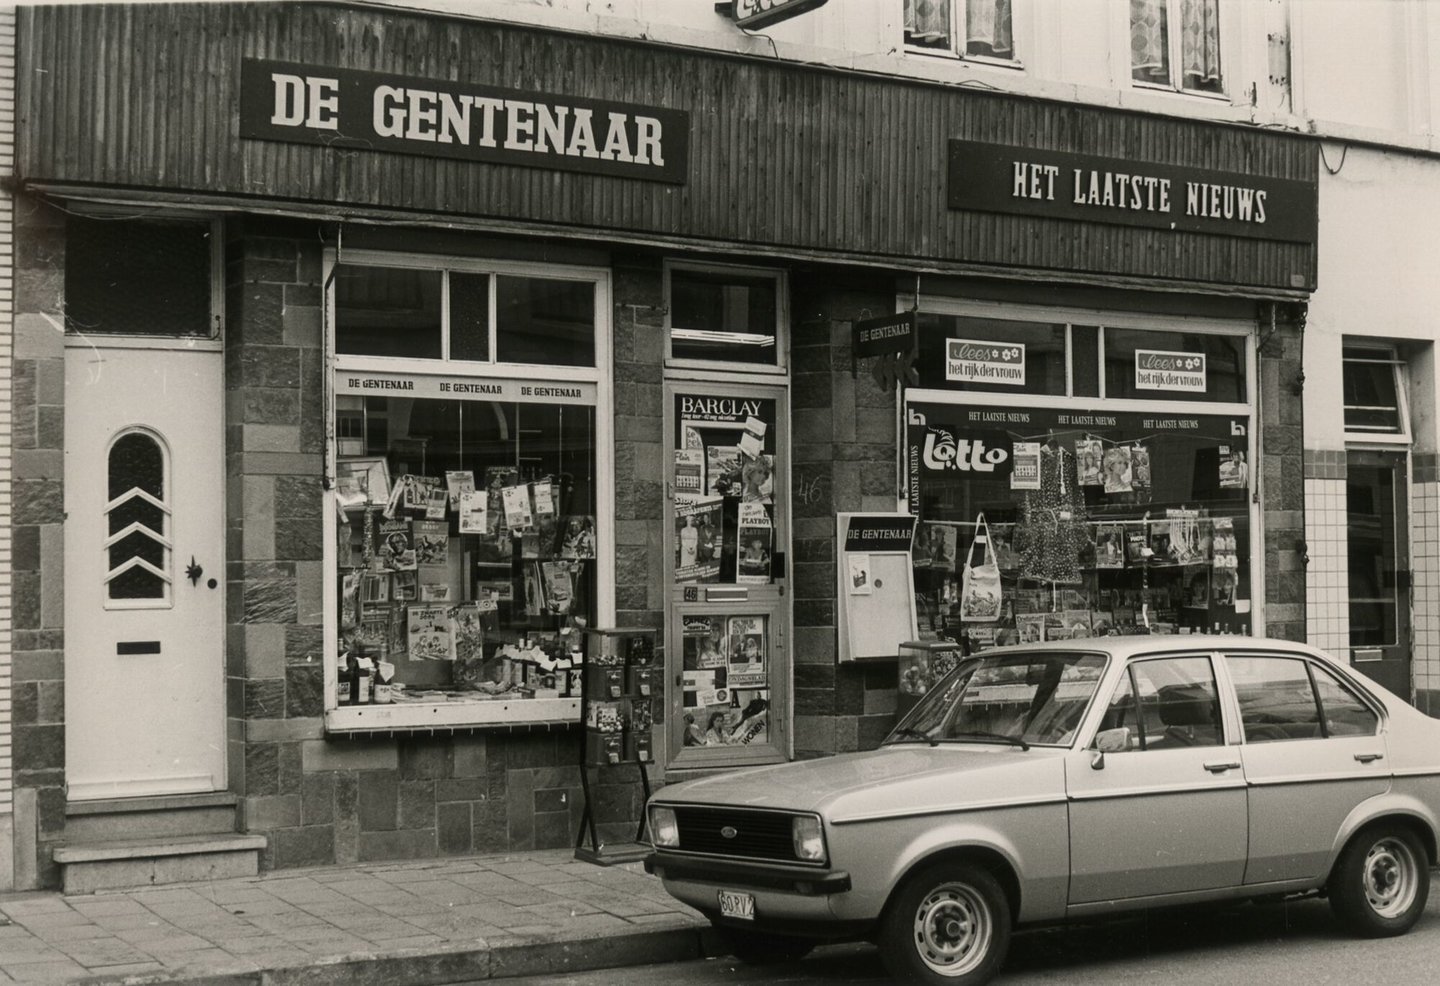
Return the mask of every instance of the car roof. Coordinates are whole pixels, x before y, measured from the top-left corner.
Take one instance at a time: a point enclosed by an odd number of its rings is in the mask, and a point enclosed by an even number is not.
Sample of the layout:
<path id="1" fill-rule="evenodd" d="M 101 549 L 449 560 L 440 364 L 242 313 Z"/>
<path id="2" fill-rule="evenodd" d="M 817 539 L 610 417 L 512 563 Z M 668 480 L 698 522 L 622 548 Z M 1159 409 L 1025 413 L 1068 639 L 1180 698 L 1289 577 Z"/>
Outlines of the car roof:
<path id="1" fill-rule="evenodd" d="M 1220 634 L 1183 635 L 1169 634 L 1149 635 L 1119 635 L 1014 645 L 985 650 L 979 656 L 1001 653 L 1008 655 L 1026 652 L 1073 652 L 1103 653 L 1119 658 L 1200 651 L 1224 650 L 1253 652 L 1300 653 L 1337 663 L 1334 658 L 1304 643 L 1282 639 Z"/>

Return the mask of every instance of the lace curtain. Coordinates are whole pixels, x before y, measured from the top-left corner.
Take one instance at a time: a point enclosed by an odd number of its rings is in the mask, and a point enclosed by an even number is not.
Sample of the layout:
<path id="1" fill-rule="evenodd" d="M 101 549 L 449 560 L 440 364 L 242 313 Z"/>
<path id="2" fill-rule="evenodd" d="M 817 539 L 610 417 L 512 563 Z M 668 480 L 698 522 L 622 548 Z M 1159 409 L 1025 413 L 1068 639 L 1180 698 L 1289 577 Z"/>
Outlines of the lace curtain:
<path id="1" fill-rule="evenodd" d="M 1218 0 L 1179 0 L 1182 89 L 1217 90 L 1221 80 Z M 1132 72 L 1136 79 L 1171 85 L 1173 81 L 1168 63 L 1168 19 L 1167 0 L 1130 0 Z"/>
<path id="2" fill-rule="evenodd" d="M 1011 9 L 1012 0 L 971 0 L 966 5 L 966 50 L 972 54 L 971 45 L 979 45 L 984 53 L 1008 58 L 1013 52 Z M 949 46 L 952 38 L 951 17 L 951 0 L 904 0 L 904 28 L 907 42 L 934 46 Z"/>

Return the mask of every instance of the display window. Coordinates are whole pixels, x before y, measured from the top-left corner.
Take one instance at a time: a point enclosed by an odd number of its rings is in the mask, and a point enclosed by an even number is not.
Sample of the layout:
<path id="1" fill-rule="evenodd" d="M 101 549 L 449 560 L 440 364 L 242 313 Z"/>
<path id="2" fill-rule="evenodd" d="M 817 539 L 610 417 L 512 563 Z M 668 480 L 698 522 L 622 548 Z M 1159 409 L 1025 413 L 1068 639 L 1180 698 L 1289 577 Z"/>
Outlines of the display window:
<path id="1" fill-rule="evenodd" d="M 579 721 L 584 631 L 614 609 L 608 544 L 608 457 L 597 454 L 610 443 L 600 370 L 607 340 L 597 314 L 606 310 L 604 275 L 594 272 L 492 268 L 349 256 L 334 268 L 333 478 L 327 635 L 333 659 L 327 670 L 327 726 L 333 731 L 396 730 L 522 722 Z"/>
<path id="2" fill-rule="evenodd" d="M 1251 437 L 1252 346 L 1245 330 L 1219 325 L 1173 331 L 1095 321 L 1050 324 L 1049 353 L 1036 355 L 1029 342 L 1005 345 L 1003 320 L 945 316 L 929 320 L 932 332 L 964 334 L 920 340 L 952 364 L 930 369 L 932 386 L 949 373 L 952 386 L 910 390 L 903 399 L 903 468 L 909 509 L 918 519 L 912 554 L 921 638 L 957 641 L 970 651 L 1003 644 L 1136 633 L 1250 632 L 1256 617 L 1252 567 L 1255 489 Z M 1007 380 L 1015 392 L 967 386 L 970 379 Z M 1018 372 L 1033 383 L 1042 374 L 1049 382 L 1041 393 L 1021 387 Z M 1041 336 L 1032 323 L 1022 323 L 1022 335 Z"/>

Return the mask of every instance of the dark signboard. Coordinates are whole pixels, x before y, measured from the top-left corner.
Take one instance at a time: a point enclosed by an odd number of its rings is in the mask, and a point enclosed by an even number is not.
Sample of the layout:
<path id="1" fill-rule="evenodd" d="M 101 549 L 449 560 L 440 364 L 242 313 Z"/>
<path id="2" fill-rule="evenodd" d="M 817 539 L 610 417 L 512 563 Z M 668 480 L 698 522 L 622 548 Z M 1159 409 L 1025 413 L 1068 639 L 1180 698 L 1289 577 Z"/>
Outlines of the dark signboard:
<path id="1" fill-rule="evenodd" d="M 248 138 L 546 168 L 684 184 L 688 169 L 689 114 L 681 111 L 563 95 L 295 63 L 245 59 L 241 69 L 240 137 Z"/>
<path id="2" fill-rule="evenodd" d="M 739 27 L 748 30 L 759 29 L 820 7 L 827 0 L 732 0 L 732 16 Z"/>
<path id="3" fill-rule="evenodd" d="M 916 317 L 914 312 L 903 312 L 880 317 L 855 321 L 852 326 L 852 354 L 856 357 L 868 357 L 883 354 L 912 351 L 916 337 Z"/>
<path id="4" fill-rule="evenodd" d="M 960 140 L 949 141 L 948 206 L 953 209 L 1032 216 L 1269 240 L 1314 244 L 1317 232 L 1317 185 L 1310 182 L 1087 155 Z"/>
<path id="5" fill-rule="evenodd" d="M 853 516 L 848 519 L 844 539 L 843 552 L 907 552 L 911 550 L 916 521 L 916 517 L 908 515 L 887 516 Z"/>

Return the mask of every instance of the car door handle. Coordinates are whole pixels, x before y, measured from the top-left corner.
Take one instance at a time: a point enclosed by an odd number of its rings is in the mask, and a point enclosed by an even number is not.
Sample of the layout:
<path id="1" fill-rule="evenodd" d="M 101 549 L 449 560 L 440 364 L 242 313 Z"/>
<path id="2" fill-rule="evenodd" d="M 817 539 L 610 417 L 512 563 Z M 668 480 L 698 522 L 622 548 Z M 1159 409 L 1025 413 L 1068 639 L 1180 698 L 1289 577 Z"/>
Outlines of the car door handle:
<path id="1" fill-rule="evenodd" d="M 1361 763 L 1369 763 L 1383 758 L 1383 754 L 1376 752 L 1370 752 L 1368 753 L 1358 753 L 1354 754 L 1354 759 Z"/>
<path id="2" fill-rule="evenodd" d="M 1220 773 L 1232 769 L 1237 769 L 1241 767 L 1241 763 L 1237 761 L 1210 761 L 1203 764 L 1205 770 L 1214 773 Z"/>

